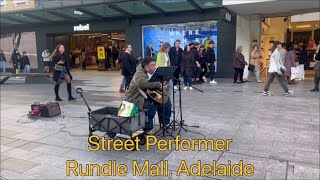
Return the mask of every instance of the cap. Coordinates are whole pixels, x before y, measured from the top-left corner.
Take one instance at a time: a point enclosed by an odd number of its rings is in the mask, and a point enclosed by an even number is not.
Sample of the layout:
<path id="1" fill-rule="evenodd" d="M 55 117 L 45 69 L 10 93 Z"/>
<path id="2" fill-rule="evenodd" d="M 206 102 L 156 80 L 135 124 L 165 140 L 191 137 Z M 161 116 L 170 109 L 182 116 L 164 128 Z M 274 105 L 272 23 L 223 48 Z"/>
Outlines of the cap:
<path id="1" fill-rule="evenodd" d="M 205 46 L 203 45 L 201 45 L 200 48 L 205 48 Z"/>
<path id="2" fill-rule="evenodd" d="M 199 42 L 195 42 L 194 45 L 196 46 L 201 44 Z"/>
<path id="3" fill-rule="evenodd" d="M 195 44 L 192 42 L 188 45 L 191 46 Z"/>
<path id="4" fill-rule="evenodd" d="M 280 44 L 283 44 L 279 41 L 274 41 L 273 45 L 274 44 L 276 46 Z"/>

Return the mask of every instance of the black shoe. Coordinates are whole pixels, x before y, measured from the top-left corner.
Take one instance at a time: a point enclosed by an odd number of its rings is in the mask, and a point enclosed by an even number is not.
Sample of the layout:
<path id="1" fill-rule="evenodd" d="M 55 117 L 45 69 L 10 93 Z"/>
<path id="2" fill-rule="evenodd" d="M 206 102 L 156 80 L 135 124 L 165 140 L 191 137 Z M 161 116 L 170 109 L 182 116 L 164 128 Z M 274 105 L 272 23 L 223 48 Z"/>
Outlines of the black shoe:
<path id="1" fill-rule="evenodd" d="M 317 87 L 313 88 L 312 90 L 309 91 L 314 92 L 319 92 L 319 88 L 315 88 Z"/>
<path id="2" fill-rule="evenodd" d="M 56 97 L 55 100 L 56 101 L 63 101 L 60 97 Z"/>
<path id="3" fill-rule="evenodd" d="M 245 83 L 245 81 L 241 81 L 238 83 Z"/>
<path id="4" fill-rule="evenodd" d="M 195 82 L 199 83 L 197 84 L 202 84 L 202 81 L 199 80 Z"/>
<path id="5" fill-rule="evenodd" d="M 76 100 L 76 98 L 75 98 L 71 96 L 71 97 L 68 98 L 69 101 Z"/>
<path id="6" fill-rule="evenodd" d="M 235 84 L 239 82 L 235 81 L 233 83 Z"/>

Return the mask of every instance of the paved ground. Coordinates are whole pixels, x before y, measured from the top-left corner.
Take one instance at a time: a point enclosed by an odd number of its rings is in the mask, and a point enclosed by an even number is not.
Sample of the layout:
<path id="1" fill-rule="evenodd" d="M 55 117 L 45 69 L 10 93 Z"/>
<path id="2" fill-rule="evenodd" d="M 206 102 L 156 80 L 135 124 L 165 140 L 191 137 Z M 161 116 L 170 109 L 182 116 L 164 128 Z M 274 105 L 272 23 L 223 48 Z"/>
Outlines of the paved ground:
<path id="1" fill-rule="evenodd" d="M 113 151 L 109 152 L 100 151 L 92 152 L 88 150 L 87 136 L 88 132 L 88 120 L 86 116 L 86 108 L 80 99 L 71 103 L 65 101 L 60 104 L 64 115 L 50 119 L 43 118 L 33 122 L 24 117 L 17 122 L 20 117 L 28 113 L 31 102 L 49 102 L 54 100 L 52 84 L 24 84 L 22 80 L 13 79 L 1 86 L 1 177 L 8 179 L 75 179 L 84 177 L 66 176 L 66 160 L 74 159 L 83 164 L 104 164 L 111 160 L 126 164 L 129 168 L 129 174 L 121 179 L 150 179 L 150 177 L 132 177 L 131 168 L 132 160 L 137 160 L 140 165 L 147 159 L 152 163 L 158 163 L 162 160 L 169 160 L 169 171 L 175 174 L 181 161 L 185 159 L 189 166 L 199 160 L 203 163 L 210 163 L 216 159 L 218 164 L 228 163 L 230 159 L 234 165 L 242 159 L 246 165 L 250 163 L 256 168 L 253 177 L 216 177 L 212 176 L 208 178 L 222 179 L 319 179 L 319 93 L 310 93 L 309 91 L 312 87 L 312 81 L 300 82 L 289 87 L 297 92 L 294 97 L 285 97 L 283 91 L 277 83 L 273 84 L 271 90 L 273 97 L 261 97 L 263 84 L 250 83 L 240 84 L 232 84 L 230 79 L 218 79 L 219 84 L 213 85 L 206 84 L 197 86 L 206 92 L 202 94 L 196 91 L 184 91 L 182 95 L 183 101 L 183 113 L 186 123 L 190 125 L 199 125 L 200 129 L 188 128 L 195 132 L 201 133 L 209 139 L 233 139 L 229 152 L 201 151 L 166 151 L 162 152 L 156 149 L 151 151 L 117 152 Z M 117 72 L 105 72 L 89 71 L 83 72 L 74 72 L 75 81 L 72 87 L 82 87 L 90 105 L 95 109 L 107 106 L 119 106 L 122 97 L 117 93 L 120 77 Z M 204 138 L 200 134 L 189 132 L 181 135 L 185 138 Z M 66 85 L 61 85 L 61 97 L 66 100 Z M 194 177 L 183 175 L 173 179 L 195 179 Z M 69 131 L 72 136 L 59 130 L 65 126 L 62 131 Z M 95 176 L 89 179 L 98 179 L 104 178 Z M 168 179 L 165 177 L 157 177 L 156 179 Z M 121 177 L 113 177 L 114 180 Z M 198 177 L 199 180 L 206 177 Z"/>

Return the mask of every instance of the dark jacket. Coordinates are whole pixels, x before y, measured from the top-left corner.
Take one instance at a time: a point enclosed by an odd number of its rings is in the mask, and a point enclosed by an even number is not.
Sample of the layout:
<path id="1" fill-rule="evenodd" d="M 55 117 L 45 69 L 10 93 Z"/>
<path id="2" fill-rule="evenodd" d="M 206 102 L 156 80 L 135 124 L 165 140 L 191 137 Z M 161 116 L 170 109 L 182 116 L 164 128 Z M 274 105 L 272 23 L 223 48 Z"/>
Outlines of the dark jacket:
<path id="1" fill-rule="evenodd" d="M 13 52 L 11 56 L 11 60 L 14 65 L 18 63 L 19 59 L 17 54 L 16 51 L 13 51 Z"/>
<path id="2" fill-rule="evenodd" d="M 184 76 L 191 76 L 193 73 L 193 66 L 194 68 L 193 64 L 195 63 L 194 56 L 195 55 L 191 52 L 187 54 L 184 54 L 183 52 L 182 56 L 182 60 L 180 64 L 180 73 Z"/>
<path id="3" fill-rule="evenodd" d="M 200 60 L 198 60 L 200 64 L 205 64 L 206 62 L 206 51 L 205 50 L 201 52 L 199 51 L 198 55 L 199 59 Z"/>
<path id="4" fill-rule="evenodd" d="M 194 61 L 198 61 L 199 59 L 199 55 L 198 51 L 196 47 L 194 47 L 191 49 L 191 53 L 193 53 L 194 59 Z"/>
<path id="5" fill-rule="evenodd" d="M 243 69 L 246 67 L 244 66 L 248 64 L 247 63 L 244 58 L 243 54 L 239 52 L 236 52 L 233 57 L 233 67 Z"/>
<path id="6" fill-rule="evenodd" d="M 23 57 L 19 58 L 20 66 L 21 69 L 24 69 L 25 65 L 30 65 L 30 61 L 28 57 L 29 56 L 21 56 Z"/>
<path id="7" fill-rule="evenodd" d="M 148 46 L 146 49 L 146 56 L 149 57 L 154 57 L 155 53 L 154 55 L 154 51 L 152 47 L 151 50 Z"/>
<path id="8" fill-rule="evenodd" d="M 61 60 L 65 62 L 62 66 L 64 66 L 67 73 L 70 77 L 72 80 L 72 77 L 70 71 L 69 72 L 70 66 L 69 68 L 70 63 L 68 61 L 68 57 L 67 59 L 65 54 L 59 54 L 57 55 L 56 55 L 52 57 L 52 61 L 53 69 L 54 69 L 55 64 L 56 64 Z M 61 71 L 59 71 L 53 70 L 53 77 L 53 81 L 58 81 L 60 77 Z"/>
<path id="9" fill-rule="evenodd" d="M 171 47 L 168 54 L 169 54 L 170 62 L 171 66 L 179 66 L 182 59 L 182 55 L 183 51 L 180 47 L 177 52 L 176 47 Z"/>
<path id="10" fill-rule="evenodd" d="M 301 51 L 299 62 L 299 64 L 304 64 L 309 62 L 308 58 L 308 54 L 307 51 Z"/>
<path id="11" fill-rule="evenodd" d="M 156 89 L 161 87 L 161 83 L 159 82 L 149 82 L 148 79 L 149 78 L 147 72 L 142 68 L 141 64 L 139 64 L 136 69 L 136 73 L 135 73 L 127 91 L 126 90 L 125 98 L 126 96 L 126 101 L 130 102 L 134 104 L 139 108 L 137 109 L 143 109 L 143 107 L 145 99 L 138 89 L 139 87 L 141 90 L 152 89 Z"/>
<path id="12" fill-rule="evenodd" d="M 0 54 L 0 61 L 2 61 L 6 62 L 6 58 L 4 54 Z"/>
<path id="13" fill-rule="evenodd" d="M 137 61 L 135 57 L 133 55 L 126 52 L 125 52 L 122 57 L 122 75 L 127 76 L 133 75 L 131 76 L 133 76 L 136 71 L 136 67 Z"/>
<path id="14" fill-rule="evenodd" d="M 215 64 L 216 59 L 215 58 L 215 54 L 214 49 L 212 49 L 209 47 L 208 47 L 206 55 L 206 59 L 207 63 L 213 64 L 214 62 Z"/>

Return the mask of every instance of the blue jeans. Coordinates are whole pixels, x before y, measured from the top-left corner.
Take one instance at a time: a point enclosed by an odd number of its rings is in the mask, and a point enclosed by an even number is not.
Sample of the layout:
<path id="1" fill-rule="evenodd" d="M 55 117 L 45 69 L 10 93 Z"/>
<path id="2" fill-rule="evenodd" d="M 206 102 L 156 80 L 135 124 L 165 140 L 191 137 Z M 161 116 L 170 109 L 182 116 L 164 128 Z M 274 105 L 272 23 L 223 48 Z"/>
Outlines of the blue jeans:
<path id="1" fill-rule="evenodd" d="M 125 81 L 125 76 L 122 76 L 122 81 L 120 85 L 120 89 L 125 89 L 126 79 Z"/>
<path id="2" fill-rule="evenodd" d="M 147 117 L 147 122 L 145 124 L 145 128 L 143 129 L 146 133 L 147 132 L 153 129 L 153 120 L 157 110 L 157 108 L 152 105 L 148 100 L 145 100 L 144 102 L 143 109 L 144 109 L 148 110 L 146 116 L 147 114 L 148 119 Z"/>
<path id="3" fill-rule="evenodd" d="M 260 80 L 260 71 L 258 71 L 254 70 L 254 72 L 250 71 L 249 70 L 247 80 L 250 80 L 253 75 L 255 75 L 256 81 Z"/>
<path id="4" fill-rule="evenodd" d="M 23 73 L 30 73 L 30 65 L 25 65 L 24 70 L 23 68 Z"/>
<path id="5" fill-rule="evenodd" d="M 0 71 L 1 69 L 3 73 L 6 73 L 6 62 L 4 61 L 0 61 Z"/>
<path id="6" fill-rule="evenodd" d="M 187 86 L 192 86 L 192 80 L 191 76 L 184 76 L 184 85 Z"/>

